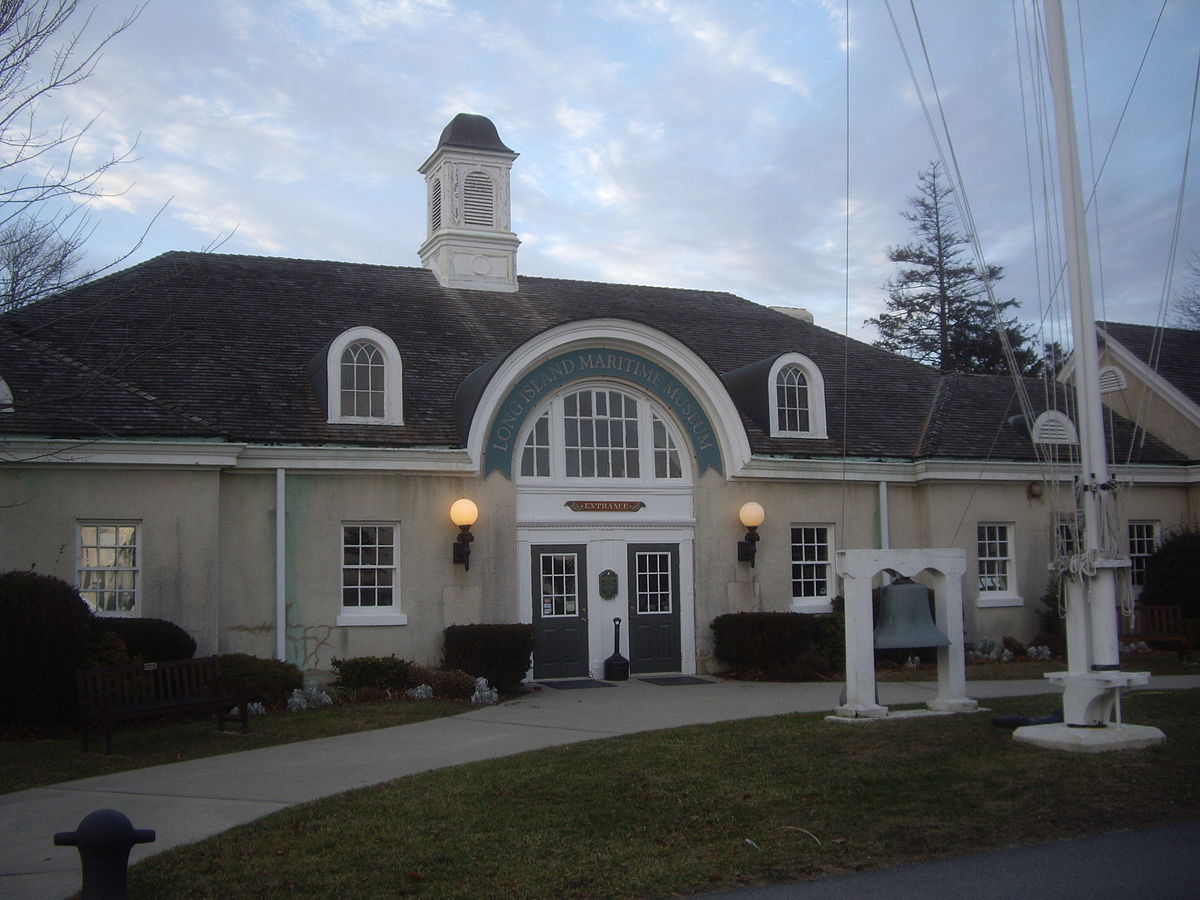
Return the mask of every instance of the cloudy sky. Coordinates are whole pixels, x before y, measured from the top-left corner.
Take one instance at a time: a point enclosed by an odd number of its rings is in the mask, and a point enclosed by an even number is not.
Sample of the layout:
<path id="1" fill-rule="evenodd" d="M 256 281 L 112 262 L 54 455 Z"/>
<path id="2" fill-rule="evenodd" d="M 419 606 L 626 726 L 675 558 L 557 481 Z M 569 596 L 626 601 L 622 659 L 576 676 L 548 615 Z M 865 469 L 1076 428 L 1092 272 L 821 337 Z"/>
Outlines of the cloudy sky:
<path id="1" fill-rule="evenodd" d="M 135 160 L 112 173 L 105 185 L 121 194 L 96 203 L 89 261 L 98 265 L 128 250 L 156 210 L 169 203 L 131 262 L 173 249 L 199 250 L 224 237 L 223 252 L 419 265 L 416 250 L 425 236 L 424 183 L 416 171 L 457 112 L 484 113 L 519 156 L 513 171 L 513 227 L 522 240 L 517 266 L 522 274 L 725 290 L 765 304 L 807 307 L 825 327 L 872 340 L 862 321 L 884 309 L 888 247 L 910 240 L 902 215 L 921 170 L 939 155 L 920 103 L 935 105 L 923 52 L 927 52 L 985 256 L 1006 270 L 999 294 L 1020 300 L 1027 321 L 1047 316 L 1058 263 L 1045 233 L 1043 144 L 1038 125 L 1046 100 L 1027 53 L 1038 10 L 1011 0 L 891 0 L 840 0 L 152 0 L 134 24 L 108 47 L 95 75 L 44 109 L 93 124 L 79 152 L 84 163 L 136 143 Z M 1066 0 L 1086 186 L 1105 157 L 1092 239 L 1102 271 L 1099 317 L 1152 324 L 1159 318 L 1183 174 L 1200 40 L 1200 1 Z M 1186 190 L 1178 246 L 1181 263 L 1200 246 L 1200 191 L 1195 172 Z M 87 33 L 110 27 L 133 2 L 104 0 Z M 910 78 L 902 46 L 920 72 L 920 94 Z"/>

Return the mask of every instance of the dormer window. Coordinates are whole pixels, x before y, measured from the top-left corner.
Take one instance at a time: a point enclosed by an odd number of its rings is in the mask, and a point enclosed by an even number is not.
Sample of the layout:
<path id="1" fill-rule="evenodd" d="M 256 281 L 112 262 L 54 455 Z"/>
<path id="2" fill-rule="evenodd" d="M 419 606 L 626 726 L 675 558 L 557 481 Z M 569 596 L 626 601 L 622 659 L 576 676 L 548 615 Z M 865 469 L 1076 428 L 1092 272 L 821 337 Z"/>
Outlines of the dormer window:
<path id="1" fill-rule="evenodd" d="M 10 388 L 3 378 L 0 378 L 0 413 L 11 412 L 15 412 L 14 398 Z"/>
<path id="2" fill-rule="evenodd" d="M 328 419 L 329 423 L 349 423 L 399 425 L 403 424 L 402 379 L 402 365 L 399 351 L 390 337 L 374 328 L 360 326 L 345 332 L 330 344 L 326 360 Z"/>
<path id="3" fill-rule="evenodd" d="M 775 437 L 792 437 L 825 438 L 826 434 L 823 379 L 817 366 L 807 357 L 798 353 L 788 353 L 780 356 L 771 368 L 769 380 L 771 434 Z"/>
<path id="4" fill-rule="evenodd" d="M 340 399 L 341 416 L 345 417 L 366 418 L 383 418 L 386 395 L 385 384 L 386 368 L 382 354 L 377 345 L 369 341 L 361 340 L 351 344 L 343 351 L 340 367 L 341 386 Z"/>
<path id="5" fill-rule="evenodd" d="M 487 174 L 481 171 L 473 171 L 466 176 L 464 184 L 463 203 L 463 220 L 466 225 L 490 228 L 494 225 L 495 198 L 492 180 Z"/>
<path id="6" fill-rule="evenodd" d="M 778 431 L 789 433 L 805 433 L 809 431 L 809 397 L 807 377 L 798 365 L 790 364 L 781 369 L 775 380 L 777 421 Z"/>

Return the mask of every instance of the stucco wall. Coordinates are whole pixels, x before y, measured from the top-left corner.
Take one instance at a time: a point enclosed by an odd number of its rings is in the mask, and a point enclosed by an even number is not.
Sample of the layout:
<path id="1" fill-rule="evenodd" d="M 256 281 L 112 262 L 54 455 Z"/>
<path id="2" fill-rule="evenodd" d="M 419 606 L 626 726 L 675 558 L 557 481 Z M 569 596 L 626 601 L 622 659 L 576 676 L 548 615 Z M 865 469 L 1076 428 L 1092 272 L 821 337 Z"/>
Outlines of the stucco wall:
<path id="1" fill-rule="evenodd" d="M 97 468 L 85 469 L 56 464 L 43 467 L 18 467 L 4 471 L 5 495 L 12 504 L 0 508 L 0 569 L 33 569 L 75 583 L 76 529 L 78 520 L 135 521 L 141 525 L 139 540 L 139 600 L 141 616 L 171 620 L 183 627 L 196 639 L 199 653 L 212 653 L 218 650 L 219 542 L 219 473 L 215 471 Z"/>

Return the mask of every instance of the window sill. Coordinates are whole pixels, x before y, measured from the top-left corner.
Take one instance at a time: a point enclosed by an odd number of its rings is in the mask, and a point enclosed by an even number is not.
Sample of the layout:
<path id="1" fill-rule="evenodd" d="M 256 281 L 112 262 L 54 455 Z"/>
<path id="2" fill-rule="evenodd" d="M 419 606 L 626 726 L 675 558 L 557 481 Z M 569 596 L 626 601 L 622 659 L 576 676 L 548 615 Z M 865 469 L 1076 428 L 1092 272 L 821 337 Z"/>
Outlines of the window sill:
<path id="1" fill-rule="evenodd" d="M 795 613 L 812 614 L 826 614 L 832 612 L 832 603 L 830 599 L 812 598 L 793 598 L 791 602 L 791 611 Z"/>
<path id="2" fill-rule="evenodd" d="M 977 601 L 977 607 L 982 608 L 1020 607 L 1024 605 L 1023 598 L 1016 595 L 1004 593 L 998 593 L 994 594 L 979 594 Z"/>
<path id="3" fill-rule="evenodd" d="M 344 611 L 336 618 L 336 625 L 340 627 L 375 626 L 402 626 L 407 624 L 408 619 L 406 614 L 395 612 L 378 613 L 378 612 L 365 613 L 354 611 Z"/>

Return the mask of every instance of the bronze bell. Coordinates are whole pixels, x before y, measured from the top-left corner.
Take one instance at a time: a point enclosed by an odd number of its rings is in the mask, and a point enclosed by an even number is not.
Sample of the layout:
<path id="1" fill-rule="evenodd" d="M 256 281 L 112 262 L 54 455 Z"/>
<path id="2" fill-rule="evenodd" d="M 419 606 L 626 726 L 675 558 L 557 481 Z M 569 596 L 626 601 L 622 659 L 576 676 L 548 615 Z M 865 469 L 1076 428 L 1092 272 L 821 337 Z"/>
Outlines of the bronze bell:
<path id="1" fill-rule="evenodd" d="M 874 632 L 874 646 L 878 649 L 899 649 L 948 646 L 951 640 L 934 624 L 931 612 L 929 591 L 926 587 L 907 578 L 901 578 L 883 588 L 880 595 L 878 623 Z"/>

